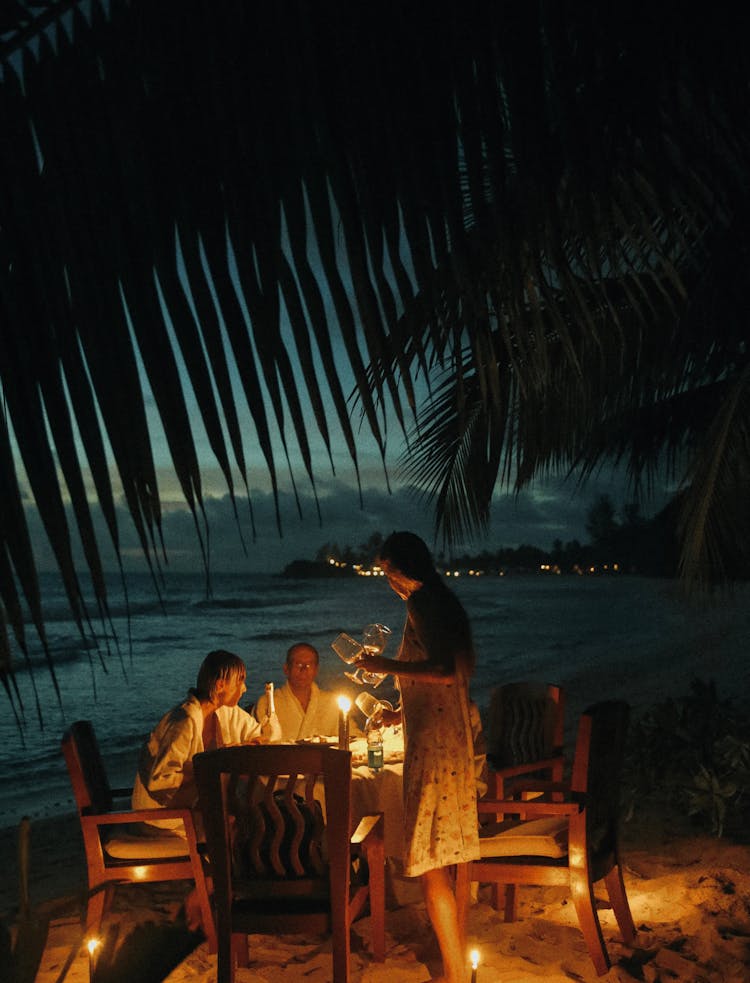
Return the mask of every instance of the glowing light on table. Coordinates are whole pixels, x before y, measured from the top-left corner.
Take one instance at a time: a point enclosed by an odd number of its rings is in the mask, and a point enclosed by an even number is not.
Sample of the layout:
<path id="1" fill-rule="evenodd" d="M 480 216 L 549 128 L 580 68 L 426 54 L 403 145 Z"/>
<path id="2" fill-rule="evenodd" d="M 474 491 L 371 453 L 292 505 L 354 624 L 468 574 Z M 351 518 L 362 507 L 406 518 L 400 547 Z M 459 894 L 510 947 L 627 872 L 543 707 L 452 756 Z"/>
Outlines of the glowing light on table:
<path id="1" fill-rule="evenodd" d="M 351 708 L 351 700 L 345 696 L 339 696 L 337 701 L 339 708 L 339 725 L 338 744 L 339 748 L 349 749 L 349 712 Z"/>

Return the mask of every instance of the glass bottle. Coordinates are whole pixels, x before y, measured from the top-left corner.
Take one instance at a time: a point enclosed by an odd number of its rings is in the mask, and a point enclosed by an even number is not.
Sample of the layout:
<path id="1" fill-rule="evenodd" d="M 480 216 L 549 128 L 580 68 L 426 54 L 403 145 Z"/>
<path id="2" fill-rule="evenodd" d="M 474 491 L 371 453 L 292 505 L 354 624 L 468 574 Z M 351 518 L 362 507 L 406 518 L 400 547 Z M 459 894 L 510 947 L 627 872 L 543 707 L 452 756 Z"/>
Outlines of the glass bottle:
<path id="1" fill-rule="evenodd" d="M 261 735 L 266 743 L 282 743 L 282 729 L 275 709 L 274 692 L 274 686 L 273 682 L 267 682 L 265 686 L 265 691 L 267 699 L 266 713 L 261 724 Z"/>
<path id="2" fill-rule="evenodd" d="M 383 736 L 382 727 L 370 725 L 367 729 L 366 734 L 368 758 L 368 765 L 370 769 L 377 771 L 383 768 L 384 763 L 383 740 Z"/>

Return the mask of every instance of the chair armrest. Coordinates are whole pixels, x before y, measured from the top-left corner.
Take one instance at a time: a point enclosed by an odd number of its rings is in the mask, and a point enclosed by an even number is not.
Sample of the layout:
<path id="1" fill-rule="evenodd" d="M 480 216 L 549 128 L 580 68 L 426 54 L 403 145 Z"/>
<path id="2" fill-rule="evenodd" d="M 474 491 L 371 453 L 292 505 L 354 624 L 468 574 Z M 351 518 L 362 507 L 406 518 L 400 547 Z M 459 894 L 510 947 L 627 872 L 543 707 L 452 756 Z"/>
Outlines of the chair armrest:
<path id="1" fill-rule="evenodd" d="M 564 758 L 562 754 L 558 754 L 551 757 L 531 762 L 527 762 L 515 765 L 503 766 L 496 766 L 492 763 L 492 759 L 488 755 L 488 760 L 490 764 L 490 778 L 510 778 L 525 774 L 560 766 L 564 764 Z"/>
<path id="2" fill-rule="evenodd" d="M 571 795 L 571 787 L 569 782 L 560 782 L 552 780 L 538 779 L 533 780 L 516 780 L 509 783 L 505 789 L 506 795 L 502 797 L 527 793 L 544 794 L 561 793 L 565 795 Z"/>
<path id="3" fill-rule="evenodd" d="M 192 811 L 186 808 L 174 809 L 164 809 L 157 808 L 153 809 L 134 810 L 88 815 L 81 815 L 81 824 L 98 826 L 107 825 L 122 825 L 148 821 L 156 819 L 161 820 L 169 820 L 178 819 L 193 825 L 194 821 Z"/>
<path id="4" fill-rule="evenodd" d="M 352 835 L 350 841 L 351 845 L 360 845 L 365 844 L 372 839 L 378 839 L 382 840 L 384 835 L 384 818 L 383 813 L 378 813 L 365 816 L 360 820 L 356 829 Z"/>
<path id="5" fill-rule="evenodd" d="M 478 813 L 509 814 L 522 811 L 527 818 L 539 817 L 553 815 L 571 815 L 579 813 L 582 807 L 581 802 L 568 800 L 562 802 L 544 801 L 536 799 L 520 802 L 516 800 L 498 799 L 485 799 L 478 800 L 477 807 Z"/>

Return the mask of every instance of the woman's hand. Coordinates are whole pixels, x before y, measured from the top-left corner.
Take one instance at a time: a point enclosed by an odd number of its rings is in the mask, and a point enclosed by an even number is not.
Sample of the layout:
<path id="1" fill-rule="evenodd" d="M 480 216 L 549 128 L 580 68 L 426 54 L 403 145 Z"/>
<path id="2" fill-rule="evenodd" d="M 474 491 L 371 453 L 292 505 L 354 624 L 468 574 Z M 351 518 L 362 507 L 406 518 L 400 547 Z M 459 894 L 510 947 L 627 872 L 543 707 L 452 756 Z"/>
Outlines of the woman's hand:
<path id="1" fill-rule="evenodd" d="M 364 654 L 361 658 L 356 661 L 356 668 L 362 668 L 365 672 L 384 673 L 391 673 L 393 670 L 393 660 L 380 655 L 370 654 Z"/>
<path id="2" fill-rule="evenodd" d="M 402 720 L 402 713 L 400 708 L 392 710 L 385 708 L 381 711 L 380 718 L 384 726 L 397 726 L 401 724 Z"/>

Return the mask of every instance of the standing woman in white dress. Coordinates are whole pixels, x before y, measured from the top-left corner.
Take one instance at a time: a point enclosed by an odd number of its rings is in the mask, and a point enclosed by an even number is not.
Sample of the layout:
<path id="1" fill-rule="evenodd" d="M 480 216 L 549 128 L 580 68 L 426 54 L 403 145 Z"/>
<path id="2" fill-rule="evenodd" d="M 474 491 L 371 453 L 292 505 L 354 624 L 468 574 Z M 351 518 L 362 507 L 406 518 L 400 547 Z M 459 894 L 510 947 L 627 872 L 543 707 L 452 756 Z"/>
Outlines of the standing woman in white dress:
<path id="1" fill-rule="evenodd" d="M 468 964 L 459 923 L 450 865 L 478 859 L 479 851 L 473 742 L 469 703 L 469 680 L 474 668 L 474 651 L 470 627 L 464 608 L 436 571 L 428 547 L 421 538 L 410 532 L 393 532 L 383 543 L 378 561 L 392 589 L 406 602 L 406 623 L 397 657 L 365 656 L 360 664 L 368 671 L 391 673 L 396 676 L 401 695 L 400 709 L 384 716 L 385 723 L 403 722 L 405 738 L 404 783 L 405 875 L 420 877 L 427 911 L 438 941 L 443 963 L 443 974 L 432 983 L 464 983 Z"/>

